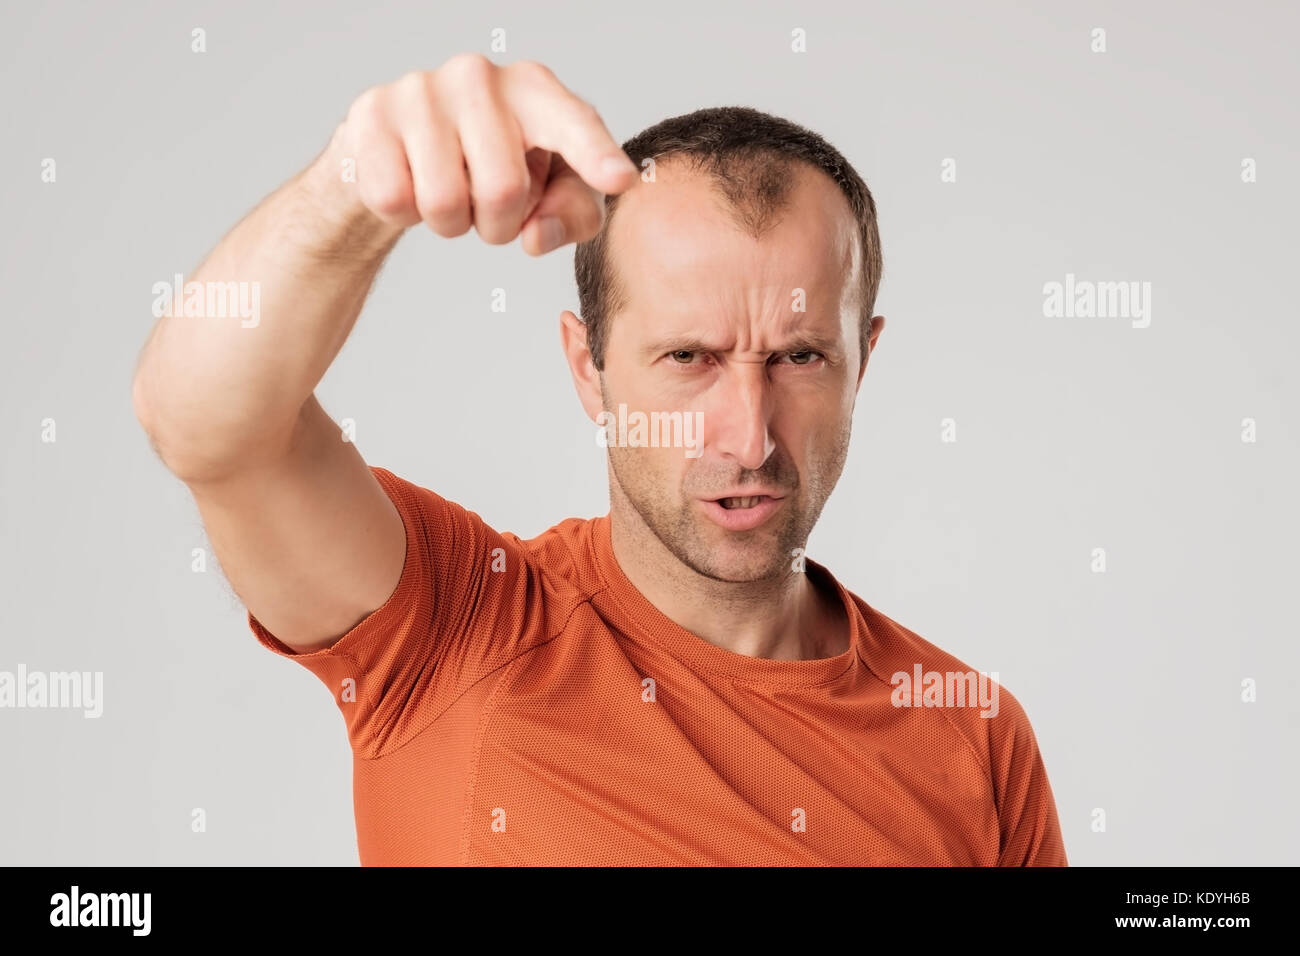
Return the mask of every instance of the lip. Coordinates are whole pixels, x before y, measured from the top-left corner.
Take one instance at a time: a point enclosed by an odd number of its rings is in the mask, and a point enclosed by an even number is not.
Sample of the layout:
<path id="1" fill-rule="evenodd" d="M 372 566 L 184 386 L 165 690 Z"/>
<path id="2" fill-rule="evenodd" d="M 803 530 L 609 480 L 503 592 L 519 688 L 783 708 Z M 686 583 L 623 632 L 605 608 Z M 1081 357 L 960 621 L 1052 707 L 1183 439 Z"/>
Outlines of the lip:
<path id="1" fill-rule="evenodd" d="M 749 508 L 726 509 L 720 504 L 720 500 L 700 500 L 706 514 L 715 524 L 729 531 L 746 531 L 761 527 L 782 505 L 785 496 L 780 497 L 751 492 L 747 494 L 725 494 L 721 498 L 758 496 L 762 499 Z"/>

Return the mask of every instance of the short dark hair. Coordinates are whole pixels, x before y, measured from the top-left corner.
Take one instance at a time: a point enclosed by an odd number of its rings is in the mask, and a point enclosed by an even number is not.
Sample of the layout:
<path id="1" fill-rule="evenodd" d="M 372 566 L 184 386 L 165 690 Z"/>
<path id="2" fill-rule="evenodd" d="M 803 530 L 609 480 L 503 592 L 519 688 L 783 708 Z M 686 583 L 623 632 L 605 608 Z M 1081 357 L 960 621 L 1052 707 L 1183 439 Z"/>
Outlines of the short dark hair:
<path id="1" fill-rule="evenodd" d="M 866 357 L 872 315 L 883 266 L 874 200 L 865 182 L 843 156 L 820 135 L 790 121 L 745 106 L 711 107 L 660 121 L 623 144 L 623 149 L 639 169 L 645 159 L 684 161 L 708 173 L 717 189 L 727 198 L 738 226 L 758 236 L 783 209 L 792 181 L 796 162 L 819 169 L 833 180 L 845 196 L 857 222 L 862 264 L 860 355 Z M 599 234 L 575 248 L 575 270 L 582 318 L 587 328 L 587 341 L 596 369 L 603 370 L 609 320 L 626 305 L 626 294 L 609 260 L 607 238 L 619 196 L 605 197 L 606 220 Z"/>

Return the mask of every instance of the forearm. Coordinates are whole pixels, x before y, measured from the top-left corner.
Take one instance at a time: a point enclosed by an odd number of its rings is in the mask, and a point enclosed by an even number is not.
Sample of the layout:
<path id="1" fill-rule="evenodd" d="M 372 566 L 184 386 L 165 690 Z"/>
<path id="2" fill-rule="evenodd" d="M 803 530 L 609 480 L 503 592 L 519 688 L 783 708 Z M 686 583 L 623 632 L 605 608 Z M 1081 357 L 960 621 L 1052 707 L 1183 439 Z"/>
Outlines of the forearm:
<path id="1" fill-rule="evenodd" d="M 253 318 L 230 307 L 220 315 L 186 316 L 183 299 L 159 318 L 141 357 L 132 391 L 136 412 L 166 464 L 183 479 L 199 481 L 276 456 L 289 445 L 302 408 L 344 342 L 385 257 L 403 230 L 374 216 L 359 200 L 354 182 L 344 182 L 339 136 L 310 166 L 262 202 L 232 229 L 184 284 L 198 292 L 215 284 L 233 283 L 257 308 Z"/>

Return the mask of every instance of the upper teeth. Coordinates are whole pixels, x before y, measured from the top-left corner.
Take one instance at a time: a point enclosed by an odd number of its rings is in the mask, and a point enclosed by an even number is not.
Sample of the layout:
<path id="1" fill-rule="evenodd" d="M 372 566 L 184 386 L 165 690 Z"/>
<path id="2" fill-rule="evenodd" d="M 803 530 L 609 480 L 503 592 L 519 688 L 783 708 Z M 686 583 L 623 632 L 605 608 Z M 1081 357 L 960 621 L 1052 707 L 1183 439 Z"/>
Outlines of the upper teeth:
<path id="1" fill-rule="evenodd" d="M 738 497 L 726 498 L 722 500 L 723 507 L 729 509 L 754 507 L 762 496 L 749 496 L 747 497 Z"/>

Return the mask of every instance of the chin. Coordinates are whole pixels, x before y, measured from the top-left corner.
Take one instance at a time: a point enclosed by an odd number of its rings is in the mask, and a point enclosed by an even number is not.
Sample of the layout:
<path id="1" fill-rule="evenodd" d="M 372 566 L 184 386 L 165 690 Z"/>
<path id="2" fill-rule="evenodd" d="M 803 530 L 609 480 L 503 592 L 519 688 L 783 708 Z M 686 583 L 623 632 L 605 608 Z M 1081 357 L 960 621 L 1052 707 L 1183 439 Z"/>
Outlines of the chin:
<path id="1" fill-rule="evenodd" d="M 778 577 L 794 558 L 788 557 L 771 534 L 747 533 L 748 541 L 738 540 L 738 535 L 722 532 L 721 539 L 714 535 L 697 537 L 697 542 L 712 538 L 714 543 L 705 550 L 695 546 L 692 565 L 698 572 L 716 580 L 732 583 L 748 583 Z"/>

